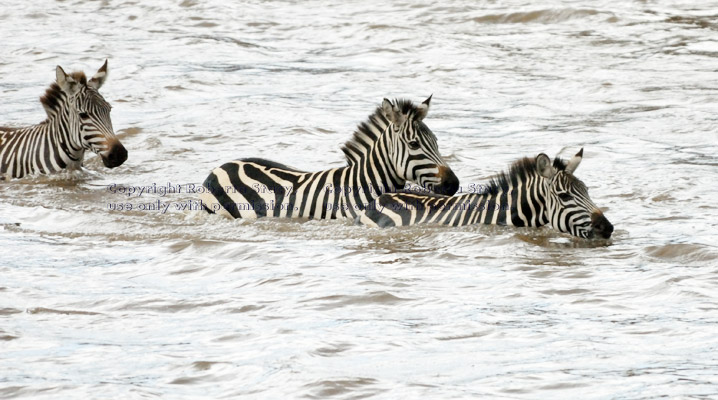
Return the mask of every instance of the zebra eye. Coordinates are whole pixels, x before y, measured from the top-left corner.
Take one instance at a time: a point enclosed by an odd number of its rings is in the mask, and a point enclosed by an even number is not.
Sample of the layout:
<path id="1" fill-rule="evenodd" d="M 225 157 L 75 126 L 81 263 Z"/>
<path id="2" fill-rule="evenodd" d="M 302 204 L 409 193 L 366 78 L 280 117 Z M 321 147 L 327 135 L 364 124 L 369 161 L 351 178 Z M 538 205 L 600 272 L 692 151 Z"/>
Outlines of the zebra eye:
<path id="1" fill-rule="evenodd" d="M 79 117 L 82 119 L 88 119 L 89 117 L 88 113 L 84 112 L 80 112 L 82 113 L 79 113 Z"/>
<path id="2" fill-rule="evenodd" d="M 558 194 L 558 198 L 559 197 L 561 201 L 567 202 L 572 200 L 572 196 L 568 193 L 566 192 L 562 192 Z"/>
<path id="3" fill-rule="evenodd" d="M 419 142 L 415 140 L 414 141 L 410 141 L 408 144 L 411 149 L 415 150 L 419 148 L 420 146 Z"/>

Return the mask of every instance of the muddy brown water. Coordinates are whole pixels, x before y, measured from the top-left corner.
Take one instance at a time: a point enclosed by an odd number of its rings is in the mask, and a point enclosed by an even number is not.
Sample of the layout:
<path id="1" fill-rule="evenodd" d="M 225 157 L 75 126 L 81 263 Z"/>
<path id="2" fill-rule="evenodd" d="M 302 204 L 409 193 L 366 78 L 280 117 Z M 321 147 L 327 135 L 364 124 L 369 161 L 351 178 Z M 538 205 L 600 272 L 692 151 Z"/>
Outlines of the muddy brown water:
<path id="1" fill-rule="evenodd" d="M 38 100 L 54 76 L 55 65 L 92 72 L 109 58 L 110 77 L 101 91 L 112 106 L 113 125 L 130 154 L 125 165 L 108 171 L 96 156 L 87 156 L 85 171 L 0 184 L 0 398 L 576 398 L 718 397 L 718 156 L 718 4 L 692 1 L 560 2 L 417 2 L 390 3 L 166 1 L 0 2 L 0 125 L 17 126 L 39 122 L 45 117 Z M 339 221 L 229 221 L 190 209 L 196 196 L 188 191 L 218 165 L 238 157 L 267 157 L 308 171 L 343 165 L 340 146 L 385 97 L 407 97 L 419 102 L 434 93 L 427 123 L 464 188 L 481 183 L 515 159 L 544 152 L 569 157 L 583 146 L 586 158 L 576 172 L 617 230 L 610 242 L 583 242 L 552 231 L 495 227 L 370 229 Z M 118 192 L 119 187 L 156 188 L 140 195 Z M 181 193 L 167 193 L 158 188 L 178 185 Z"/>

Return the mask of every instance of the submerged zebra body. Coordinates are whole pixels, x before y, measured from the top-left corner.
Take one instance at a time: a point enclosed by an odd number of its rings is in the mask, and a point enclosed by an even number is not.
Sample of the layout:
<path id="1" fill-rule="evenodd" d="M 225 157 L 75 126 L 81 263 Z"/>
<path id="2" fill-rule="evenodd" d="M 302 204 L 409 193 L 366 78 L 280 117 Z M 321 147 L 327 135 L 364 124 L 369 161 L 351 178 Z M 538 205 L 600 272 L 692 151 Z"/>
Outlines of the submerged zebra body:
<path id="1" fill-rule="evenodd" d="M 390 101 L 385 99 L 380 107 L 370 116 L 368 121 L 359 125 L 352 138 L 342 149 L 347 159 L 348 166 L 315 172 L 300 171 L 272 161 L 254 158 L 243 159 L 229 162 L 213 170 L 203 183 L 204 191 L 201 195 L 201 201 L 207 211 L 235 218 L 277 217 L 322 219 L 353 218 L 379 195 L 403 188 L 407 180 L 437 192 L 452 194 L 458 190 L 458 180 L 439 154 L 436 137 L 422 121 L 428 112 L 431 96 L 418 106 L 407 100 Z"/>
<path id="2" fill-rule="evenodd" d="M 127 152 L 114 133 L 110 116 L 111 107 L 98 91 L 107 78 L 107 61 L 89 81 L 81 71 L 68 74 L 59 66 L 56 67 L 56 83 L 53 83 L 40 100 L 47 114 L 47 119 L 39 124 L 27 127 L 15 128 L 0 127 L 0 177 L 17 178 L 32 174 L 45 174 L 57 172 L 63 169 L 77 169 L 81 167 L 85 151 L 89 150 L 100 155 L 105 166 L 111 168 L 121 165 L 127 159 Z"/>
<path id="3" fill-rule="evenodd" d="M 547 155 L 539 154 L 535 159 L 523 158 L 513 163 L 507 173 L 503 173 L 489 183 L 483 193 L 472 193 L 452 197 L 403 192 L 382 195 L 357 218 L 358 223 L 373 226 L 385 227 L 392 226 L 403 226 L 426 223 L 460 226 L 475 224 L 507 225 L 521 227 L 539 227 L 547 224 L 562 232 L 584 238 L 610 238 L 613 231 L 613 226 L 589 197 L 586 185 L 573 175 L 584 155 L 582 149 L 567 163 L 557 157 L 552 163 Z"/>

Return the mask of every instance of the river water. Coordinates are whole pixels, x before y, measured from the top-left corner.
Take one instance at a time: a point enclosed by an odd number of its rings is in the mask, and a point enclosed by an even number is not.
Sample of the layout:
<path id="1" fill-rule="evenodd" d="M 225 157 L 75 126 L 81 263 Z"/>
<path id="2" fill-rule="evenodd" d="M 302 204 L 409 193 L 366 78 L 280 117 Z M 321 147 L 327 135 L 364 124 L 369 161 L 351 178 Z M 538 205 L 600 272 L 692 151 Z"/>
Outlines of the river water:
<path id="1" fill-rule="evenodd" d="M 39 122 L 45 117 L 38 100 L 54 77 L 54 65 L 93 73 L 109 58 L 110 77 L 101 91 L 113 107 L 113 125 L 130 154 L 125 165 L 108 171 L 95 155 L 87 156 L 83 172 L 0 183 L 0 398 L 434 398 L 717 398 L 718 392 L 718 4 L 714 1 L 453 1 L 363 2 L 285 1 L 240 3 L 215 0 L 0 1 L 0 124 L 18 126 Z M 576 172 L 617 230 L 609 243 L 577 240 L 548 229 L 418 227 L 382 230 L 353 226 L 349 221 L 231 221 L 190 209 L 196 196 L 188 192 L 219 164 L 240 157 L 266 157 L 309 171 L 341 166 L 345 162 L 339 147 L 386 96 L 421 100 L 434 95 L 426 123 L 438 137 L 440 149 L 465 187 L 483 182 L 517 158 L 542 153 L 569 157 L 584 147 L 584 161 Z M 120 187 L 150 187 L 151 193 L 120 193 Z M 180 193 L 162 191 L 178 184 Z"/>

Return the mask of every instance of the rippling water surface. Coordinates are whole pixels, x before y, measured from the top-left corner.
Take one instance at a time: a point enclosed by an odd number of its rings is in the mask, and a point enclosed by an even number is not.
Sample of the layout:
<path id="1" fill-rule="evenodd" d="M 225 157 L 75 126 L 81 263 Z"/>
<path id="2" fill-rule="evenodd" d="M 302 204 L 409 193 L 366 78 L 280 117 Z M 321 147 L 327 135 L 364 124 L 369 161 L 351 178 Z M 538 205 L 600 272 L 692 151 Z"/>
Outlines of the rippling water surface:
<path id="1" fill-rule="evenodd" d="M 113 107 L 113 125 L 130 154 L 124 166 L 108 171 L 96 156 L 88 156 L 82 172 L 0 184 L 0 398 L 579 398 L 718 397 L 718 116 L 718 4 L 709 1 L 533 2 L 426 1 L 349 3 L 313 1 L 237 2 L 218 1 L 0 1 L 0 124 L 14 126 L 40 122 L 44 117 L 38 98 L 53 79 L 55 64 L 92 73 L 108 58 L 111 76 L 101 91 Z M 427 124 L 437 135 L 442 153 L 465 185 L 482 182 L 517 158 L 544 153 L 568 157 L 584 146 L 586 155 L 577 173 L 617 230 L 610 242 L 585 242 L 544 229 L 414 227 L 381 231 L 338 221 L 232 221 L 181 208 L 197 198 L 188 191 L 220 163 L 241 157 L 267 157 L 308 171 L 343 165 L 340 146 L 384 97 L 407 97 L 419 102 L 434 93 Z M 122 194 L 114 188 L 181 185 L 181 193 Z"/>

